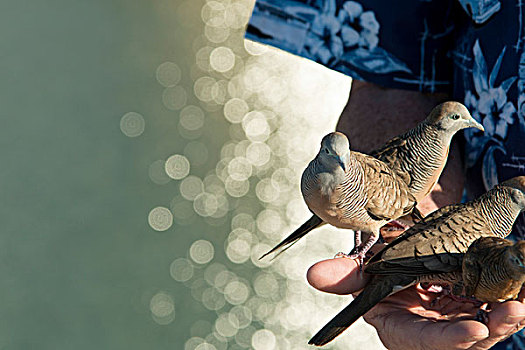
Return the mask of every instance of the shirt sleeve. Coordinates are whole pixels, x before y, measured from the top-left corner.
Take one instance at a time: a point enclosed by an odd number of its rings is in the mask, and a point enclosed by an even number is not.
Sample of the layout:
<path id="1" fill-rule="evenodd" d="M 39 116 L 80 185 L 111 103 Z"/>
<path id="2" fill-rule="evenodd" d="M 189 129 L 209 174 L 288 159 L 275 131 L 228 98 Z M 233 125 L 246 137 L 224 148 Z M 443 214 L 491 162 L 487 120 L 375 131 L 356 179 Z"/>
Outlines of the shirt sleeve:
<path id="1" fill-rule="evenodd" d="M 454 4 L 452 0 L 435 1 L 411 1 L 369 0 L 365 2 L 332 0 L 257 0 L 245 34 L 247 39 L 270 45 L 300 56 L 307 58 L 359 80 L 369 81 L 385 87 L 416 90 L 427 92 L 451 92 L 452 70 L 451 59 L 447 53 L 452 45 L 454 24 L 452 8 Z"/>

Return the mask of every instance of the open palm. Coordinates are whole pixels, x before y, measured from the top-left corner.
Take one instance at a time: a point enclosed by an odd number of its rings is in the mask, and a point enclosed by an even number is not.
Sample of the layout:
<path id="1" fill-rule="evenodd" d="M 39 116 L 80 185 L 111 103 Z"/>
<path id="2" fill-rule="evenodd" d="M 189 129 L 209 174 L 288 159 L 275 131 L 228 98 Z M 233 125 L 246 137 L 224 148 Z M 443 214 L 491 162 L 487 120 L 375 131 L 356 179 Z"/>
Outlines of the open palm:
<path id="1" fill-rule="evenodd" d="M 522 301 L 525 294 L 523 290 L 518 301 L 512 301 L 491 305 L 488 325 L 475 321 L 475 316 L 479 308 L 469 302 L 456 301 L 442 293 L 432 291 L 416 286 L 397 293 L 385 299 L 379 303 L 364 316 L 365 320 L 376 328 L 379 336 L 386 347 L 393 350 L 400 349 L 487 349 L 524 327 L 520 323 L 525 326 L 525 305 Z M 370 277 L 359 271 L 357 264 L 354 260 L 341 258 L 325 260 L 317 263 L 309 269 L 307 277 L 309 282 L 313 287 L 326 292 L 338 294 L 347 294 L 356 292 L 362 289 Z"/>

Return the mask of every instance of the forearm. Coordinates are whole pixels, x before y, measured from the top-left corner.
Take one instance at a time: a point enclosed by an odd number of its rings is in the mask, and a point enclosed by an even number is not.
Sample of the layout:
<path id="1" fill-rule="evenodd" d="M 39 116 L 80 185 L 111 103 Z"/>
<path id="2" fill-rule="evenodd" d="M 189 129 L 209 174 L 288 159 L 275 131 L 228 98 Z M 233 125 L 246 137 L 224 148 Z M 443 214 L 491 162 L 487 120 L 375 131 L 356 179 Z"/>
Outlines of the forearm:
<path id="1" fill-rule="evenodd" d="M 447 99 L 447 94 L 424 94 L 420 92 L 383 88 L 374 84 L 353 80 L 349 101 L 344 109 L 337 126 L 337 130 L 342 132 L 349 136 L 352 149 L 365 152 L 373 150 L 391 138 L 408 130 L 423 120 L 433 107 Z M 419 206 L 420 210 L 425 214 L 445 205 L 460 202 L 462 193 L 464 177 L 457 142 L 452 142 L 448 162 L 438 183 L 431 194 Z"/>

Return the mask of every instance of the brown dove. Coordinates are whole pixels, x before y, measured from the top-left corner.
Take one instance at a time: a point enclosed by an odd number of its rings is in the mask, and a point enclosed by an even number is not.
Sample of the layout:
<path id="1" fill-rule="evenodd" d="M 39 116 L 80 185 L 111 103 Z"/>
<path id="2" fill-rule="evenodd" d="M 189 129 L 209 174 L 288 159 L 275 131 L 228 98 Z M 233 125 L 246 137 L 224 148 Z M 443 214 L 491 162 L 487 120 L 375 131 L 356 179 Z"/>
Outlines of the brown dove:
<path id="1" fill-rule="evenodd" d="M 390 140 L 383 146 L 372 152 L 371 155 L 386 163 L 392 169 L 407 183 L 410 192 L 415 198 L 417 202 L 421 201 L 432 189 L 436 183 L 446 163 L 451 140 L 453 135 L 458 131 L 470 127 L 474 127 L 484 131 L 483 126 L 473 119 L 469 112 L 460 102 L 445 102 L 434 108 L 425 120 L 412 129 L 401 135 Z M 314 213 L 311 218 L 295 231 L 260 258 L 279 250 L 278 255 L 283 252 L 313 229 L 326 223 Z"/>
<path id="2" fill-rule="evenodd" d="M 374 275 L 362 292 L 311 339 L 309 343 L 321 346 L 332 340 L 383 299 L 388 296 L 420 282 L 447 283 L 454 284 L 460 282 L 463 256 L 474 241 L 482 237 L 506 237 L 511 231 L 514 223 L 520 213 L 525 210 L 525 175 L 503 182 L 471 202 L 443 207 L 426 217 L 423 222 L 416 224 L 371 258 L 364 271 Z"/>
<path id="3" fill-rule="evenodd" d="M 462 282 L 458 285 L 463 287 L 465 296 L 474 298 L 483 302 L 502 302 L 507 300 L 516 299 L 525 281 L 525 241 L 519 241 L 515 243 L 511 241 L 497 237 L 482 237 L 471 244 L 463 259 L 462 268 Z"/>
<path id="4" fill-rule="evenodd" d="M 401 135 L 390 140 L 383 146 L 371 152 L 371 155 L 379 159 L 388 165 L 400 176 L 405 180 L 418 203 L 431 192 L 438 180 L 446 164 L 452 137 L 460 130 L 471 127 L 484 131 L 483 126 L 474 119 L 464 105 L 458 102 L 449 101 L 436 106 L 430 113 L 425 120 L 412 129 Z"/>
<path id="5" fill-rule="evenodd" d="M 407 184 L 399 177 L 384 163 L 370 156 L 350 150 L 350 143 L 344 134 L 334 131 L 323 138 L 320 151 L 310 163 L 303 173 L 301 181 L 301 190 L 306 203 L 310 210 L 318 216 L 322 221 L 337 227 L 355 230 L 356 243 L 349 257 L 354 258 L 363 258 L 366 252 L 377 240 L 379 236 L 379 229 L 387 222 L 414 211 L 418 214 L 414 197 L 409 193 Z M 370 234 L 366 241 L 361 243 L 360 236 L 361 230 Z"/>

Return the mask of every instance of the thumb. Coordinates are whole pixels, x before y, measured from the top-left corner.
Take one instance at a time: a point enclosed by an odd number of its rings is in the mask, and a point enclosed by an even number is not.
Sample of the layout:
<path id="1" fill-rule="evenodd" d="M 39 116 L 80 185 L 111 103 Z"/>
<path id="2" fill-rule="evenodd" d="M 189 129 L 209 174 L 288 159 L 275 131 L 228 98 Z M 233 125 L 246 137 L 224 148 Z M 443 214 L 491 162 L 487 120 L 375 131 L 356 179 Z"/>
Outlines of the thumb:
<path id="1" fill-rule="evenodd" d="M 349 294 L 363 289 L 369 279 L 369 275 L 359 271 L 359 267 L 356 260 L 345 258 L 335 258 L 321 261 L 310 267 L 307 273 L 307 279 L 310 285 L 319 290 L 330 293 L 339 294 Z"/>

